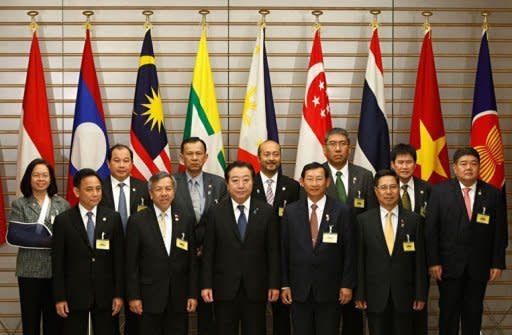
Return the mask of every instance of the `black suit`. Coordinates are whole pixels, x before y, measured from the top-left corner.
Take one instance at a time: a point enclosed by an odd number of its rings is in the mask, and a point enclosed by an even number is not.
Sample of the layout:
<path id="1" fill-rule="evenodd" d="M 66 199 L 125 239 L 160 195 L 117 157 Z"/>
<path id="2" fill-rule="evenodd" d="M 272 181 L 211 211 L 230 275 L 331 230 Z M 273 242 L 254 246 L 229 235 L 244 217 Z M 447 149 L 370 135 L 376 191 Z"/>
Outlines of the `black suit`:
<path id="1" fill-rule="evenodd" d="M 449 335 L 458 333 L 459 320 L 462 320 L 462 335 L 479 334 L 483 309 L 483 300 L 491 268 L 505 269 L 505 251 L 508 239 L 507 224 L 505 218 L 505 210 L 501 191 L 482 181 L 477 182 L 471 221 L 468 217 L 459 181 L 453 178 L 452 180 L 433 186 L 428 206 L 426 220 L 427 262 L 429 266 L 442 265 L 442 281 L 438 282 L 440 294 L 440 315 L 439 326 L 441 335 Z M 484 209 L 489 220 L 487 224 L 480 222 L 479 214 L 484 214 Z"/>
<path id="2" fill-rule="evenodd" d="M 414 195 L 409 192 L 409 196 L 414 199 L 414 207 L 413 211 L 421 216 L 423 220 L 423 228 L 424 226 L 424 219 L 426 212 L 426 206 L 427 206 L 431 191 L 431 185 L 424 181 L 416 177 L 412 177 L 414 185 Z M 420 311 L 413 311 L 413 335 L 428 335 L 428 304 L 425 304 L 425 307 Z M 429 290 L 430 282 L 430 277 L 428 274 L 428 270 L 427 268 L 426 283 L 427 287 L 426 296 L 428 301 Z"/>
<path id="3" fill-rule="evenodd" d="M 128 216 L 135 214 L 139 210 L 138 206 L 150 206 L 150 199 L 148 193 L 148 188 L 147 183 L 134 177 L 130 177 L 130 200 Z M 124 307 L 125 322 L 124 333 L 126 335 L 138 335 L 138 316 L 130 311 L 126 298 L 124 301 L 125 306 Z M 100 204 L 116 211 L 112 187 L 112 177 L 110 176 L 102 181 L 102 199 Z M 119 324 L 119 316 L 116 316 L 117 321 Z M 115 334 L 119 334 L 118 330 Z"/>
<path id="4" fill-rule="evenodd" d="M 216 175 L 202 171 L 203 184 L 204 204 L 203 212 L 201 217 L 204 218 L 209 209 L 225 197 L 227 192 L 226 187 L 226 183 L 224 179 Z M 194 210 L 186 173 L 178 173 L 173 175 L 177 183 L 176 188 L 178 191 L 173 202 L 174 207 L 194 216 L 195 220 Z M 199 335 L 216 335 L 213 314 L 213 304 L 207 304 L 201 298 L 198 300 L 197 313 L 197 330 Z M 199 220 L 199 222 L 195 222 L 194 228 L 196 248 L 202 251 L 204 236 L 206 228 L 204 220 Z M 198 277 L 201 270 L 202 264 L 202 260 L 201 253 L 199 253 L 198 262 Z"/>
<path id="5" fill-rule="evenodd" d="M 340 318 L 338 297 L 341 288 L 353 288 L 356 280 L 355 275 L 355 247 L 353 234 L 353 226 L 350 220 L 349 207 L 331 198 L 327 197 L 319 229 L 317 243 L 313 249 L 309 218 L 307 199 L 302 199 L 287 206 L 281 223 L 282 271 L 282 287 L 290 287 L 293 301 L 291 309 L 294 334 L 299 335 L 320 335 L 337 334 Z M 324 233 L 329 232 L 330 228 L 333 233 L 337 233 L 337 241 L 331 244 L 324 241 Z"/>
<path id="6" fill-rule="evenodd" d="M 392 254 L 390 257 L 383 230 L 380 208 L 374 208 L 358 216 L 357 235 L 357 257 L 358 279 L 355 300 L 366 301 L 369 323 L 370 334 L 403 335 L 412 334 L 413 330 L 412 314 L 413 310 L 413 301 L 426 301 L 426 267 L 423 224 L 420 216 L 408 210 L 399 208 L 397 228 L 395 234 L 395 241 Z M 407 241 L 414 242 L 414 250 L 406 251 L 404 245 Z"/>
<path id="7" fill-rule="evenodd" d="M 348 186 L 347 203 L 351 210 L 351 220 L 353 223 L 353 231 L 356 229 L 357 216 L 367 210 L 378 206 L 373 186 L 373 177 L 370 171 L 357 165 L 347 162 L 348 166 L 348 184 L 344 186 L 346 190 Z M 342 306 L 343 321 L 341 335 L 363 335 L 363 316 L 361 311 L 355 308 L 354 301 Z M 333 176 L 328 162 L 322 164 L 329 170 L 331 181 L 326 194 L 337 199 L 337 195 L 335 183 L 336 181 L 336 176 Z M 355 198 L 364 199 L 364 206 L 361 205 L 355 206 Z"/>
<path id="8" fill-rule="evenodd" d="M 244 240 L 241 238 L 233 209 L 232 198 L 226 197 L 217 205 L 211 208 L 207 215 L 202 274 L 202 288 L 213 289 L 213 296 L 215 303 L 215 312 L 218 334 L 227 335 L 238 334 L 238 321 L 242 321 L 243 335 L 253 334 L 258 335 L 265 333 L 265 308 L 269 289 L 279 289 L 279 247 L 277 218 L 271 206 L 254 198 L 250 199 L 250 207 L 246 213 L 248 221 Z"/>
<path id="9" fill-rule="evenodd" d="M 87 321 L 88 311 L 92 311 L 94 334 L 112 334 L 114 330 L 114 322 L 111 316 L 113 297 L 122 298 L 124 289 L 124 241 L 121 220 L 119 214 L 103 206 L 97 206 L 95 229 L 95 241 L 103 238 L 109 240 L 109 250 L 102 250 L 90 247 L 85 226 L 78 207 L 76 206 L 55 217 L 52 254 L 53 270 L 54 298 L 56 302 L 67 301 L 70 312 L 64 322 L 65 334 L 85 334 L 87 329 Z"/>
<path id="10" fill-rule="evenodd" d="M 171 250 L 169 256 L 165 247 L 156 216 L 154 207 L 152 206 L 131 216 L 129 220 L 126 241 L 126 291 L 128 300 L 141 299 L 143 306 L 143 312 L 140 322 L 139 332 L 151 334 L 186 334 L 187 312 L 186 313 L 187 299 L 191 298 L 198 299 L 197 270 L 193 229 L 194 225 L 194 219 L 173 208 L 171 209 L 172 225 Z M 186 250 L 177 246 L 177 239 L 186 240 L 188 244 Z"/>
<path id="11" fill-rule="evenodd" d="M 279 173 L 277 176 L 276 188 L 272 205 L 280 220 L 287 205 L 298 200 L 300 195 L 300 185 L 297 181 Z M 273 335 L 290 335 L 290 315 L 289 306 L 283 304 L 279 298 L 278 302 L 272 303 L 273 329 Z M 263 185 L 261 174 L 261 172 L 255 176 L 252 196 L 263 201 L 267 202 L 266 195 L 267 185 Z"/>

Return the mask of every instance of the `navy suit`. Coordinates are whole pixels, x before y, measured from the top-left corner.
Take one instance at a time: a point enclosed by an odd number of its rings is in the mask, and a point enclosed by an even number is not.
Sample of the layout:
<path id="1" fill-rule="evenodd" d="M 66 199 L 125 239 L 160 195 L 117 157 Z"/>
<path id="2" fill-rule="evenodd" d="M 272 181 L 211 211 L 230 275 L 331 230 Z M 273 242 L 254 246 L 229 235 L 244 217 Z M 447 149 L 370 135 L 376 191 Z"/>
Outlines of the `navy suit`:
<path id="1" fill-rule="evenodd" d="M 440 293 L 440 312 L 439 327 L 441 335 L 450 335 L 458 333 L 459 320 L 462 320 L 462 335 L 478 334 L 480 330 L 485 291 L 491 268 L 505 269 L 505 251 L 508 241 L 507 224 L 505 218 L 505 208 L 501 192 L 492 186 L 480 180 L 477 181 L 471 221 L 468 217 L 459 181 L 452 179 L 433 187 L 427 210 L 426 220 L 427 262 L 429 266 L 442 265 L 442 281 L 438 282 Z M 487 215 L 488 223 L 482 221 L 482 214 Z"/>
<path id="2" fill-rule="evenodd" d="M 281 224 L 281 267 L 282 287 L 290 287 L 292 296 L 292 322 L 295 335 L 320 335 L 337 334 L 339 322 L 339 293 L 341 288 L 353 288 L 356 280 L 355 267 L 355 248 L 353 232 L 353 226 L 350 220 L 349 208 L 345 205 L 332 198 L 327 197 L 318 233 L 318 241 L 313 248 L 309 219 L 307 199 L 302 199 L 287 206 Z M 327 243 L 324 239 L 324 234 L 330 231 L 337 234 L 337 240 L 333 243 Z"/>

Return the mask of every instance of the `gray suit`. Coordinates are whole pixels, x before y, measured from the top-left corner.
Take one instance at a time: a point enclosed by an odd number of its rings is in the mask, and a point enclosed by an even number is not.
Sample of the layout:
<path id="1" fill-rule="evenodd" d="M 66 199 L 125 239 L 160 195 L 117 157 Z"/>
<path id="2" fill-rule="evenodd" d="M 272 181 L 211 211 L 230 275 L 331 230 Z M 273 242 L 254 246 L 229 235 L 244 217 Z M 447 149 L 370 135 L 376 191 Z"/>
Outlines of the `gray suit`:
<path id="1" fill-rule="evenodd" d="M 52 278 L 51 254 L 51 250 L 28 249 L 20 248 L 18 252 L 16 264 L 16 276 L 30 278 Z M 36 222 L 40 214 L 41 208 L 36 199 L 32 196 L 28 197 L 22 197 L 17 199 L 12 202 L 11 209 L 9 216 L 9 221 L 32 222 Z M 53 232 L 53 225 L 52 218 L 63 212 L 69 208 L 68 202 L 64 199 L 56 195 L 51 198 L 51 203 L 47 217 L 45 219 L 44 224 Z"/>

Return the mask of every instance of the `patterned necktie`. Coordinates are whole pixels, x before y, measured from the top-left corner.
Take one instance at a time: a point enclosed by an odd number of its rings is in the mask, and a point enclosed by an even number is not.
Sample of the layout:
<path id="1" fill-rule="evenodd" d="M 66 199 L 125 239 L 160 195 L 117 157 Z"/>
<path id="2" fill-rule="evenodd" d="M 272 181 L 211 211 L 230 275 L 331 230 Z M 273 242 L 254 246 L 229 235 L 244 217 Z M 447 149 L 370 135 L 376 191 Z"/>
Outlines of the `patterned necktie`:
<path id="1" fill-rule="evenodd" d="M 118 211 L 120 215 L 124 232 L 126 232 L 126 229 L 128 217 L 128 213 L 127 208 L 126 199 L 123 187 L 127 185 L 124 183 L 120 183 L 118 184 L 120 191 L 119 189 L 119 194 Z"/>
<path id="2" fill-rule="evenodd" d="M 318 230 L 318 220 L 316 212 L 316 209 L 319 207 L 315 204 L 312 204 L 311 206 L 312 212 L 311 210 L 310 222 L 310 226 L 312 243 L 313 247 L 315 247 L 317 240 L 319 228 Z"/>
<path id="3" fill-rule="evenodd" d="M 162 238 L 165 242 L 166 232 L 166 221 L 165 219 L 167 215 L 164 211 L 159 214 L 159 218 L 158 222 Z"/>
<path id="4" fill-rule="evenodd" d="M 240 234 L 241 239 L 244 240 L 245 236 L 246 229 L 247 225 L 247 219 L 245 215 L 244 210 L 245 209 L 244 205 L 238 205 L 237 208 L 239 209 L 240 213 L 238 220 L 238 226 Z"/>
<path id="5" fill-rule="evenodd" d="M 338 199 L 339 200 L 343 203 L 346 203 L 347 199 L 346 190 L 343 182 L 341 178 L 342 174 L 342 172 L 341 171 L 337 171 L 336 174 L 336 181 L 335 183 L 336 191 Z"/>
<path id="6" fill-rule="evenodd" d="M 87 234 L 90 246 L 93 248 L 94 248 L 95 228 L 94 222 L 92 218 L 93 217 L 93 213 L 91 212 L 87 212 L 87 214 L 86 214 L 88 218 L 87 223 Z"/>
<path id="7" fill-rule="evenodd" d="M 463 196 L 465 205 L 467 212 L 468 217 L 471 222 L 472 214 L 471 201 L 469 193 L 471 190 L 471 188 L 466 188 L 463 188 Z"/>
<path id="8" fill-rule="evenodd" d="M 408 210 L 412 210 L 411 200 L 408 191 L 408 186 L 409 185 L 405 184 L 401 186 L 401 187 L 403 191 L 403 194 L 401 198 L 402 206 L 403 208 Z"/>
<path id="9" fill-rule="evenodd" d="M 388 212 L 386 216 L 386 222 L 384 232 L 384 234 L 387 246 L 389 253 L 389 255 L 392 255 L 393 251 L 394 243 L 394 234 L 392 222 L 392 212 Z"/>
<path id="10" fill-rule="evenodd" d="M 272 179 L 267 179 L 266 184 L 267 184 L 266 197 L 267 203 L 272 206 L 273 206 L 274 200 L 274 193 L 272 189 L 272 185 L 273 181 Z"/>
<path id="11" fill-rule="evenodd" d="M 189 183 L 190 185 L 190 193 L 193 207 L 195 216 L 196 217 L 196 221 L 199 222 L 201 215 L 201 202 L 199 189 L 199 185 L 197 181 L 197 180 L 190 179 Z"/>

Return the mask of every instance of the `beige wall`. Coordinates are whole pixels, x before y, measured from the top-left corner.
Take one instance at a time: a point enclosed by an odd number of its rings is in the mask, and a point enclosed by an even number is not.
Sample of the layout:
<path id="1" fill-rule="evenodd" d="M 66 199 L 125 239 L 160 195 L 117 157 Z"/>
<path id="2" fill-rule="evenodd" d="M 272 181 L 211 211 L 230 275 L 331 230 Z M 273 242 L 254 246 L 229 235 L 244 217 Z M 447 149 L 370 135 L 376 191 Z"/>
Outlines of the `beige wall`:
<path id="1" fill-rule="evenodd" d="M 392 144 L 408 140 L 418 56 L 423 35 L 421 10 L 432 9 L 433 40 L 444 119 L 450 153 L 458 147 L 468 144 L 475 72 L 481 33 L 481 10 L 490 9 L 490 44 L 499 114 L 504 142 L 507 167 L 512 159 L 512 89 L 512 0 L 487 0 L 485 8 L 480 0 L 429 1 L 409 0 L 382 1 L 334 0 L 310 1 L 299 0 L 265 1 L 128 1 L 114 0 L 76 1 L 0 0 L 0 167 L 7 204 L 14 199 L 17 138 L 31 35 L 28 26 L 27 10 L 39 10 L 40 44 L 45 70 L 60 190 L 64 188 L 77 85 L 84 35 L 82 10 L 94 9 L 92 43 L 111 143 L 120 142 L 127 143 L 138 58 L 144 33 L 142 9 L 153 9 L 153 37 L 172 159 L 176 164 L 183 127 L 193 66 L 200 32 L 198 9 L 209 8 L 209 47 L 228 160 L 235 159 L 246 81 L 257 30 L 258 8 L 269 8 L 271 12 L 267 19 L 267 46 L 280 138 L 284 148 L 284 171 L 291 176 L 293 172 L 305 80 L 312 36 L 313 9 L 325 10 L 321 18 L 324 57 L 334 125 L 348 128 L 355 141 L 370 34 L 371 8 L 380 8 L 380 36 L 384 67 L 386 110 L 390 121 Z M 11 332 L 20 332 L 17 287 L 14 275 L 15 249 L 5 246 L 0 248 L 0 335 L 4 330 L 2 324 Z M 485 333 L 504 334 L 512 332 L 512 318 L 506 314 L 512 309 L 512 276 L 508 270 L 501 280 L 489 286 L 484 323 Z M 437 300 L 437 292 L 434 288 L 429 304 L 432 308 L 431 327 L 434 332 Z M 497 321 L 501 327 L 493 333 Z"/>

